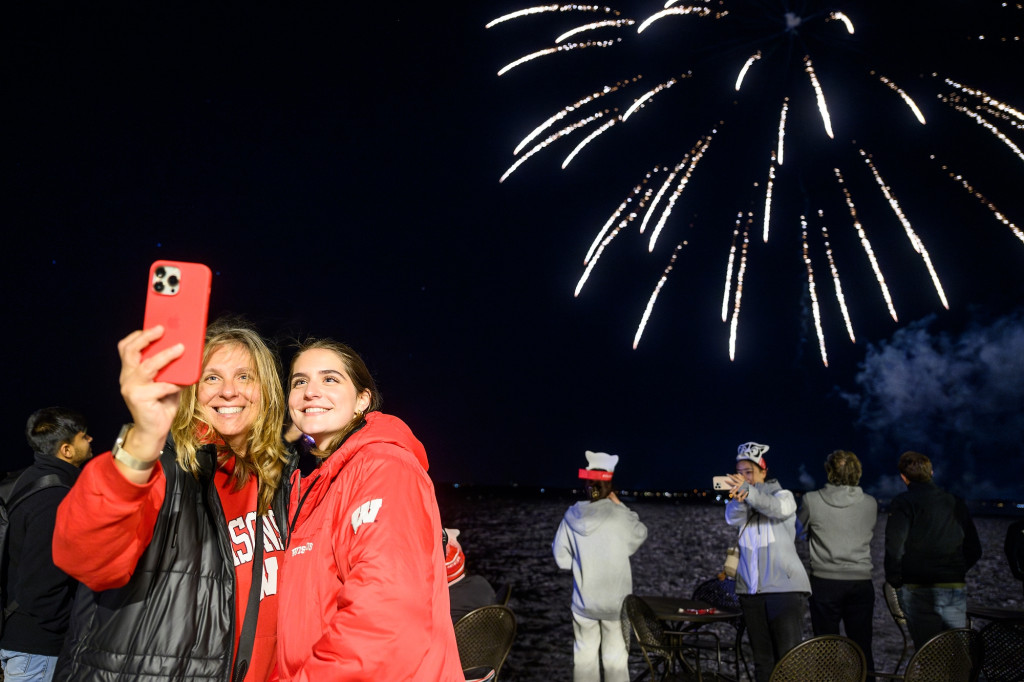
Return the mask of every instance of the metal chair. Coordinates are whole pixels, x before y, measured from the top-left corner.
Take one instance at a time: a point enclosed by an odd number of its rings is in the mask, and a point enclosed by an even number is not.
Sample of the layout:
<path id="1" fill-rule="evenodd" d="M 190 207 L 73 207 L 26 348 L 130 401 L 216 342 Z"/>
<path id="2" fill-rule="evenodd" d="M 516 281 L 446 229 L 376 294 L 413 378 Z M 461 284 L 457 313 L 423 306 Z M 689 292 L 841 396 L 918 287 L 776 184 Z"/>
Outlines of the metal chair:
<path id="1" fill-rule="evenodd" d="M 785 654 L 774 667 L 770 680 L 774 682 L 864 682 L 867 673 L 865 656 L 858 645 L 851 639 L 837 635 L 823 635 L 804 641 Z"/>
<path id="2" fill-rule="evenodd" d="M 497 680 L 501 668 L 507 657 L 516 636 L 517 625 L 514 613 L 504 605 L 489 605 L 477 609 L 467 614 L 455 623 L 454 627 L 461 664 L 464 670 L 480 667 L 492 668 L 495 674 L 493 679 Z"/>
<path id="3" fill-rule="evenodd" d="M 630 632 L 635 637 L 650 670 L 651 679 L 656 682 L 707 682 L 726 679 L 717 672 L 703 671 L 701 667 L 700 649 L 693 644 L 706 636 L 717 638 L 713 633 L 707 633 L 666 629 L 647 603 L 635 595 L 629 595 L 625 598 L 621 611 L 621 619 L 628 646 Z M 684 654 L 688 649 L 696 656 L 692 666 L 685 658 Z"/>
<path id="4" fill-rule="evenodd" d="M 900 656 L 895 666 L 892 671 L 892 675 L 898 675 L 902 664 L 907 656 L 909 641 L 908 636 L 909 632 L 906 617 L 899 602 L 896 590 L 890 583 L 884 582 L 883 591 L 888 609 L 902 637 L 903 645 Z"/>
<path id="5" fill-rule="evenodd" d="M 875 678 L 897 679 L 906 682 L 976 682 L 982 669 L 983 646 L 980 632 L 967 628 L 961 628 L 944 631 L 933 637 L 920 648 L 909 661 L 903 675 L 874 672 Z"/>
<path id="6" fill-rule="evenodd" d="M 465 681 L 468 682 L 493 682 L 496 678 L 496 674 L 493 668 L 482 666 L 463 670 Z"/>
<path id="7" fill-rule="evenodd" d="M 740 604 L 735 592 L 735 580 L 731 578 L 720 579 L 716 577 L 698 584 L 691 598 L 708 603 L 717 608 L 740 610 Z M 747 679 L 753 679 L 746 659 L 743 652 L 742 641 L 745 630 L 745 626 L 742 614 L 733 619 L 721 622 L 733 628 L 735 632 L 733 650 L 736 678 L 740 679 L 740 666 L 741 662 Z"/>
<path id="8" fill-rule="evenodd" d="M 980 630 L 980 635 L 983 645 L 982 675 L 987 682 L 1024 682 L 1024 623 L 1004 621 L 993 621 Z"/>

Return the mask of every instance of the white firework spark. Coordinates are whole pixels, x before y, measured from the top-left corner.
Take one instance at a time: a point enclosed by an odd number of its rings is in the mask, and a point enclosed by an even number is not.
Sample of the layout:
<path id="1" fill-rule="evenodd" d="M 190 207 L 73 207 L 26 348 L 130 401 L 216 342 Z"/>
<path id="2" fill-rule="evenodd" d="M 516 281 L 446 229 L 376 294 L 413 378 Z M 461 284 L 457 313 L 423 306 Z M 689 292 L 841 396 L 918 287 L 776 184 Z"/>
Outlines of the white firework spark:
<path id="1" fill-rule="evenodd" d="M 867 170 L 854 178 L 855 186 L 879 191 L 923 263 L 942 306 L 950 307 L 928 250 L 858 134 L 851 126 L 860 112 L 850 105 L 852 91 L 834 73 L 838 64 L 849 74 L 845 57 L 811 55 L 808 44 L 818 50 L 878 32 L 879 21 L 868 21 L 869 31 L 855 32 L 852 16 L 840 11 L 817 11 L 804 15 L 789 10 L 771 18 L 783 20 L 753 42 L 745 32 L 721 41 L 723 26 L 748 31 L 773 10 L 741 0 L 693 1 L 666 0 L 662 8 L 632 19 L 609 7 L 593 5 L 544 5 L 501 16 L 487 26 L 532 15 L 587 12 L 606 15 L 599 19 L 562 28 L 553 46 L 527 55 L 509 64 L 501 72 L 557 52 L 598 46 L 613 48 L 630 39 L 630 45 L 655 45 L 664 51 L 675 30 L 687 31 L 680 48 L 698 56 L 702 63 L 639 93 L 635 90 L 644 79 L 638 68 L 633 77 L 602 86 L 556 111 L 528 134 L 515 148 L 516 161 L 501 178 L 502 182 L 528 158 L 585 128 L 590 131 L 561 161 L 564 169 L 586 148 L 591 155 L 625 133 L 603 134 L 624 129 L 619 123 L 634 122 L 630 130 L 650 125 L 650 115 L 638 116 L 640 110 L 680 102 L 679 95 L 660 95 L 677 84 L 688 89 L 707 82 L 708 65 L 722 63 L 719 73 L 734 82 L 729 104 L 739 107 L 753 96 L 760 107 L 779 107 L 776 148 L 744 147 L 743 158 L 763 162 L 762 153 L 769 152 L 768 173 L 748 180 L 758 189 L 764 181 L 763 216 L 748 210 L 738 211 L 731 244 L 723 264 L 727 270 L 720 318 L 730 326 L 729 355 L 734 358 L 743 279 L 747 271 L 753 220 L 762 220 L 762 241 L 766 243 L 772 229 L 785 233 L 795 212 L 789 190 L 793 179 L 802 192 L 820 192 L 820 183 L 806 180 L 821 175 L 820 169 L 804 169 L 812 155 L 843 154 L 838 138 L 855 144 L 845 147 L 846 156 L 858 152 Z M 575 288 L 577 296 L 611 243 L 631 224 L 648 239 L 648 250 L 652 254 L 700 164 L 723 122 L 719 120 L 712 132 L 701 137 L 677 164 L 654 166 L 598 230 L 583 260 L 584 270 Z M 1007 131 L 1024 131 L 1024 114 L 1021 109 L 978 89 L 933 73 L 931 84 L 951 90 L 936 97 L 956 113 L 949 116 L 969 118 L 997 139 L 1022 162 L 1024 151 Z M 840 159 L 828 160 L 824 168 L 832 170 L 842 194 L 831 201 L 842 201 L 892 321 L 898 322 L 894 301 L 866 232 L 896 227 L 889 216 L 864 221 L 858 214 L 850 185 L 836 166 Z M 840 227 L 827 228 L 819 210 L 824 251 L 839 307 L 851 342 L 857 341 L 837 263 L 845 257 L 838 244 L 852 240 L 844 216 Z M 926 125 L 925 112 L 892 74 L 863 69 L 859 74 L 867 88 L 877 91 L 878 82 L 898 95 L 919 125 Z M 822 309 L 808 241 L 806 219 L 801 218 L 802 247 L 823 363 L 828 364 L 821 321 Z M 654 307 L 685 241 L 678 243 L 643 311 L 634 341 L 636 348 Z M 968 182 L 950 171 L 949 176 L 975 197 L 1023 243 L 1024 232 Z M 910 122 L 907 117 L 896 118 L 863 104 L 871 119 L 881 121 L 882 134 L 870 127 L 871 135 L 896 138 Z M 732 179 L 729 171 L 710 191 L 705 185 L 688 192 L 687 209 L 694 193 L 701 200 Z M 579 35 L 618 31 L 618 37 L 585 43 L 566 43 Z M 767 131 L 750 123 L 760 115 L 729 126 L 731 139 L 748 130 Z M 716 39 L 708 39 L 703 51 L 689 48 L 689 41 L 705 30 Z M 866 141 L 879 156 L 902 154 L 871 138 Z M 708 46 L 728 45 L 727 59 L 711 59 L 706 54 Z M 809 98 L 813 98 L 822 127 L 808 125 Z M 917 70 L 912 89 L 918 96 L 928 80 Z M 679 120 L 691 128 L 700 110 L 691 108 Z M 892 98 L 888 94 L 867 94 L 884 107 Z M 766 86 L 782 90 L 772 102 L 765 99 Z M 781 63 L 789 70 L 783 79 L 771 71 Z M 697 92 L 692 101 L 705 108 L 709 99 Z M 786 155 L 786 127 L 790 127 L 790 153 Z M 678 132 L 661 123 L 661 133 Z M 829 107 L 845 97 L 833 113 Z M 815 30 L 814 41 L 803 40 Z M 929 121 L 938 114 L 928 109 Z M 899 79 L 911 83 L 906 72 Z M 858 15 L 874 11 L 859 8 Z M 781 227 L 771 226 L 773 217 Z"/>

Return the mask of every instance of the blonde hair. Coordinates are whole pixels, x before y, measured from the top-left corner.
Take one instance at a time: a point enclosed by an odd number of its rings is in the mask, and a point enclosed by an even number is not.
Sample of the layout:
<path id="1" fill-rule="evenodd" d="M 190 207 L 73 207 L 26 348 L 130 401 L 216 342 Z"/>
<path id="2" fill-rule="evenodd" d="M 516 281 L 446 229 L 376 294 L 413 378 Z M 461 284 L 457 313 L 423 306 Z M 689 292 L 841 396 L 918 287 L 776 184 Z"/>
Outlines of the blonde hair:
<path id="1" fill-rule="evenodd" d="M 862 473 L 862 467 L 860 461 L 853 452 L 842 450 L 835 450 L 826 458 L 825 467 L 828 481 L 834 485 L 845 486 L 858 486 Z"/>
<path id="2" fill-rule="evenodd" d="M 358 396 L 367 390 L 370 394 L 370 402 L 366 410 L 368 412 L 379 410 L 383 403 L 372 376 L 361 357 L 351 347 L 331 339 L 310 339 L 297 344 L 297 350 L 290 364 L 288 382 L 290 386 L 296 360 L 304 352 L 315 349 L 327 350 L 334 353 L 341 359 Z M 325 449 L 314 448 L 312 452 L 318 459 L 325 459 L 340 447 L 343 443 L 360 425 L 364 417 L 364 413 L 356 413 L 346 425 L 330 442 Z"/>
<path id="3" fill-rule="evenodd" d="M 256 475 L 258 483 L 257 514 L 265 515 L 280 484 L 288 454 L 281 437 L 285 408 L 284 396 L 280 381 L 280 365 L 278 359 L 255 330 L 237 321 L 218 321 L 208 327 L 202 361 L 205 367 L 213 353 L 224 346 L 237 346 L 246 350 L 252 361 L 252 367 L 260 392 L 260 402 L 256 417 L 247 437 L 246 456 L 236 457 L 232 476 L 236 492 L 246 485 L 251 475 Z M 202 446 L 216 442 L 218 437 L 214 428 L 204 416 L 198 397 L 197 384 L 183 388 L 178 410 L 171 428 L 179 466 L 198 477 L 201 470 L 196 453 Z M 234 454 L 226 446 L 218 445 L 218 462 L 222 462 Z"/>

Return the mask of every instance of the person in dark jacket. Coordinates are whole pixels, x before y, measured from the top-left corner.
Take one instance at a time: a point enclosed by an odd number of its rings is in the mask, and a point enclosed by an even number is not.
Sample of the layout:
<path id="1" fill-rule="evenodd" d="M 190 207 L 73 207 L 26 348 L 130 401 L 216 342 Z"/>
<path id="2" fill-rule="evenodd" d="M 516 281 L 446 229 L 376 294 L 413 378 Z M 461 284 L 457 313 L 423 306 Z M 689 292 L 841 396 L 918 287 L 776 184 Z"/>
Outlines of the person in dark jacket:
<path id="1" fill-rule="evenodd" d="M 78 477 L 80 468 L 92 455 L 91 440 L 84 417 L 76 411 L 59 407 L 50 407 L 36 411 L 29 417 L 26 428 L 26 438 L 34 453 L 35 462 L 19 476 L 8 500 L 18 499 L 23 491 L 44 476 L 54 476 L 59 483 L 50 485 L 27 497 L 10 511 L 8 535 L 8 560 L 4 590 L 8 614 L 0 642 L 0 660 L 6 682 L 48 682 L 52 679 L 57 659 L 68 627 L 72 601 L 77 583 L 54 564 L 51 546 L 58 506 Z"/>
<path id="2" fill-rule="evenodd" d="M 257 333 L 247 326 L 232 322 L 213 323 L 207 331 L 200 382 L 187 388 L 154 381 L 157 372 L 184 350 L 180 344 L 142 360 L 142 350 L 162 335 L 161 327 L 135 332 L 120 342 L 122 395 L 135 421 L 124 428 L 111 453 L 96 457 L 58 509 L 53 561 L 82 583 L 74 605 L 69 633 L 59 658 L 55 679 L 79 682 L 264 681 L 272 677 L 276 664 L 278 569 L 285 549 L 287 482 L 293 462 L 281 439 L 284 405 L 278 361 Z"/>
<path id="3" fill-rule="evenodd" d="M 981 557 L 982 551 L 978 534 L 963 500 L 937 487 L 932 481 L 933 471 L 929 458 L 918 452 L 908 451 L 901 455 L 898 466 L 901 478 L 907 486 L 907 491 L 896 496 L 890 504 L 885 535 L 885 580 L 898 590 L 915 648 L 919 648 L 942 630 L 966 627 L 966 573 Z"/>
<path id="4" fill-rule="evenodd" d="M 489 582 L 481 575 L 467 573 L 465 553 L 458 539 L 461 530 L 446 528 L 443 534 L 443 547 L 449 592 L 451 616 L 453 623 L 477 608 L 498 603 L 496 592 Z"/>

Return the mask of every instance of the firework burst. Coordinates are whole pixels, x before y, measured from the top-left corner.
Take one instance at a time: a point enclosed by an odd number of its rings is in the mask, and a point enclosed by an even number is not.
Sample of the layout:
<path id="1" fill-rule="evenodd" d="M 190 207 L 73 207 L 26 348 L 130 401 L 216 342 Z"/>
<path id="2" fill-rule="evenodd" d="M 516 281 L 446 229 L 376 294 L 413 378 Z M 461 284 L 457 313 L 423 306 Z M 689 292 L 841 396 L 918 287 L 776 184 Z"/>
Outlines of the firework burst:
<path id="1" fill-rule="evenodd" d="M 1024 21 L 1021 5 L 978 1 L 970 9 L 914 1 L 872 10 L 857 2 L 784 3 L 761 0 L 653 4 L 638 0 L 625 7 L 556 4 L 517 9 L 487 24 L 495 32 L 524 26 L 528 37 L 547 30 L 550 42 L 508 62 L 497 74 L 524 84 L 546 63 L 546 78 L 564 71 L 564 102 L 553 108 L 513 147 L 515 159 L 500 178 L 503 183 L 529 165 L 541 166 L 549 148 L 563 147 L 562 166 L 597 163 L 609 166 L 609 182 L 638 160 L 650 168 L 651 153 L 662 156 L 602 222 L 585 256 L 575 293 L 577 297 L 613 244 L 634 230 L 662 264 L 635 333 L 633 347 L 638 345 L 667 281 L 693 269 L 686 253 L 700 242 L 719 249 L 726 276 L 720 319 L 728 326 L 728 356 L 735 358 L 744 279 L 750 263 L 778 243 L 803 267 L 822 362 L 827 366 L 825 317 L 833 316 L 855 343 L 853 302 L 876 300 L 898 320 L 894 293 L 883 272 L 894 263 L 927 277 L 939 306 L 950 307 L 940 275 L 943 268 L 926 246 L 946 233 L 921 206 L 921 183 L 952 178 L 977 200 L 972 203 L 1002 235 L 1024 241 L 1017 225 L 972 181 L 931 160 L 937 151 L 950 148 L 949 135 L 957 135 L 957 151 L 973 172 L 987 168 L 978 158 L 1024 163 L 1024 117 L 1019 106 L 1005 102 L 1017 89 L 990 92 L 969 77 L 992 67 L 1018 71 L 1024 51 L 1018 28 Z M 621 80 L 601 80 L 599 72 L 584 69 L 591 54 L 602 54 L 598 71 L 612 65 L 633 74 Z M 656 256 L 660 236 L 667 231 L 682 232 L 668 256 Z M 847 277 L 868 275 L 871 287 L 847 286 L 854 299 L 845 296 L 839 270 Z M 611 152 L 620 130 L 630 130 L 630 149 Z M 608 209 L 601 197 L 590 202 L 597 212 Z M 653 140 L 649 145 L 635 143 L 643 133 Z M 981 27 L 999 25 L 998 36 Z M 761 240 L 749 239 L 759 224 Z M 815 273 L 830 275 L 816 283 Z"/>

